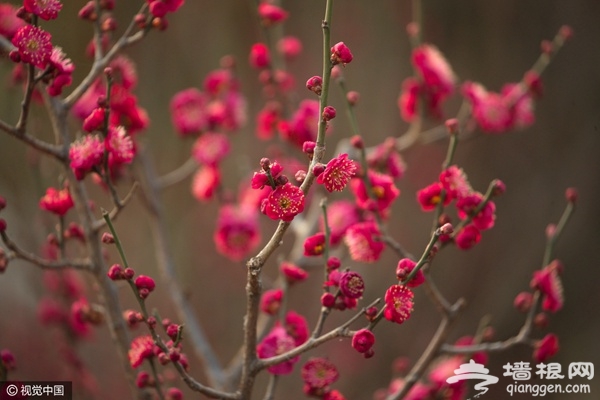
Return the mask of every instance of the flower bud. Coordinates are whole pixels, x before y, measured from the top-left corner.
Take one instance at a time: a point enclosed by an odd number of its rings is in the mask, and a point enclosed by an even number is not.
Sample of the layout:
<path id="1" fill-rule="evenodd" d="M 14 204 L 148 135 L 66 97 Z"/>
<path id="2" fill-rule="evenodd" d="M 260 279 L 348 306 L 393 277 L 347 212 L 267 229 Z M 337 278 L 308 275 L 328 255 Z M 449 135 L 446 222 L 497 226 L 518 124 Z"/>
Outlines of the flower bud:
<path id="1" fill-rule="evenodd" d="M 360 329 L 353 335 L 352 340 L 352 347 L 360 353 L 365 353 L 372 348 L 375 342 L 375 336 L 370 330 L 366 329 Z"/>
<path id="2" fill-rule="evenodd" d="M 336 116 L 336 111 L 334 107 L 330 106 L 326 106 L 323 111 L 322 118 L 324 121 L 328 121 L 334 119 Z"/>
<path id="3" fill-rule="evenodd" d="M 307 89 L 313 92 L 319 96 L 321 95 L 323 82 L 321 77 L 319 76 L 313 76 L 307 80 L 306 85 Z"/>

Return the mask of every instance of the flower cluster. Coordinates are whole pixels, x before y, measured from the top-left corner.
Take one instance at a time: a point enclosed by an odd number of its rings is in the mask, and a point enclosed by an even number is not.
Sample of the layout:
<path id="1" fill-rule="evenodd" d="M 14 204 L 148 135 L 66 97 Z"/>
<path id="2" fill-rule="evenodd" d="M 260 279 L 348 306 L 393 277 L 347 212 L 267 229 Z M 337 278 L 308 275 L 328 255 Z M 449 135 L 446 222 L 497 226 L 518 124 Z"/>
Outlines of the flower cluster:
<path id="1" fill-rule="evenodd" d="M 301 370 L 301 376 L 304 383 L 303 391 L 305 395 L 324 399 L 331 397 L 324 397 L 333 391 L 329 386 L 339 379 L 339 373 L 336 366 L 330 361 L 324 358 L 315 357 L 308 360 L 303 366 Z M 341 399 L 341 397 L 336 398 Z"/>
<path id="2" fill-rule="evenodd" d="M 465 82 L 462 88 L 463 94 L 471 105 L 473 118 L 484 132 L 493 133 L 502 133 L 515 128 L 521 129 L 531 125 L 535 122 L 533 93 L 525 84 L 515 83 L 506 84 L 499 93 L 488 91 L 482 84 L 473 82 Z"/>
<path id="3" fill-rule="evenodd" d="M 470 249 L 481 240 L 481 231 L 492 228 L 495 223 L 495 203 L 478 192 L 473 190 L 464 171 L 456 165 L 452 165 L 441 172 L 438 181 L 433 183 L 417 192 L 417 199 L 423 211 L 430 211 L 435 209 L 439 206 L 445 207 L 454 201 L 458 216 L 462 222 L 459 230 L 454 235 L 441 235 L 440 240 L 445 241 L 453 239 L 457 247 L 464 250 Z M 499 189 L 492 194 L 501 194 L 504 190 L 504 184 L 500 181 L 495 181 L 494 185 Z M 449 222 L 449 216 L 444 214 L 444 222 Z"/>

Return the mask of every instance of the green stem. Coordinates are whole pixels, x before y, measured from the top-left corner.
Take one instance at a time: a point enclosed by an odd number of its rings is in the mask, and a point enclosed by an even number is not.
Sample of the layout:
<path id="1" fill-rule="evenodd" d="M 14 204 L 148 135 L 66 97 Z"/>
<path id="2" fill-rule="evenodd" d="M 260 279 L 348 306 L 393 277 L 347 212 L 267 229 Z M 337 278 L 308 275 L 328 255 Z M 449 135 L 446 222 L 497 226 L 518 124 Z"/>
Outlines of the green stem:
<path id="1" fill-rule="evenodd" d="M 324 281 L 328 281 L 328 271 L 327 264 L 329 259 L 330 251 L 330 244 L 331 230 L 328 222 L 327 207 L 327 199 L 324 197 L 321 201 L 320 206 L 322 209 L 324 225 L 324 229 L 325 241 L 323 254 L 324 264 Z M 329 293 L 329 288 L 325 285 L 324 290 Z"/>
<path id="2" fill-rule="evenodd" d="M 557 225 L 556 224 L 555 232 L 548 238 L 544 254 L 543 262 L 543 266 L 548 265 L 552 259 L 552 255 L 556 241 L 557 241 L 567 223 L 570 219 L 575 209 L 574 203 L 568 201 L 568 203 Z"/>
<path id="3" fill-rule="evenodd" d="M 129 267 L 121 242 L 115 229 L 110 218 L 109 214 L 106 210 L 102 209 L 102 215 L 110 231 L 114 238 L 115 244 L 117 248 L 125 268 Z"/>

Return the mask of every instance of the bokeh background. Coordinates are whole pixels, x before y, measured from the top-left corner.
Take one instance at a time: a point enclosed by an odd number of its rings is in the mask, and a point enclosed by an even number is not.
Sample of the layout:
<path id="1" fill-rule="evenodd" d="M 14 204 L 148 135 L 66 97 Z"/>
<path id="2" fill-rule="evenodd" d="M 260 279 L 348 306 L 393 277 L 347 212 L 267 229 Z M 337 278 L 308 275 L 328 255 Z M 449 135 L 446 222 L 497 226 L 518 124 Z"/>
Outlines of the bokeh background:
<path id="1" fill-rule="evenodd" d="M 587 361 L 600 365 L 599 233 L 600 157 L 600 40 L 600 3 L 594 0 L 512 0 L 489 2 L 471 0 L 423 1 L 423 38 L 439 47 L 461 80 L 477 80 L 492 90 L 499 90 L 504 83 L 518 81 L 538 56 L 541 39 L 551 39 L 562 24 L 572 25 L 575 34 L 543 75 L 544 95 L 536 104 L 536 124 L 528 129 L 499 136 L 479 135 L 459 145 L 455 161 L 466 170 L 474 187 L 483 191 L 491 179 L 500 178 L 507 184 L 507 194 L 497 200 L 497 224 L 472 251 L 465 252 L 449 249 L 438 256 L 434 276 L 449 300 L 464 296 L 469 305 L 451 333 L 451 340 L 474 332 L 481 318 L 489 314 L 498 340 L 516 334 L 524 317 L 511 307 L 515 294 L 528 288 L 532 271 L 541 267 L 547 223 L 558 221 L 565 204 L 564 189 L 577 186 L 580 196 L 576 213 L 556 246 L 556 256 L 564 262 L 565 307 L 552 317 L 549 328 L 535 333 L 538 338 L 551 331 L 559 335 L 561 350 L 554 360 L 566 368 L 570 362 Z M 126 52 L 137 64 L 140 81 L 136 94 L 152 121 L 142 140 L 151 149 L 158 172 L 166 173 L 187 160 L 191 143 L 175 137 L 167 108 L 172 95 L 185 88 L 200 85 L 205 74 L 218 67 L 220 57 L 232 54 L 238 61 L 238 71 L 248 103 L 249 122 L 232 140 L 235 157 L 225 164 L 225 185 L 234 188 L 265 153 L 266 144 L 254 138 L 254 116 L 264 103 L 256 72 L 247 65 L 250 44 L 263 39 L 254 12 L 255 3 L 226 0 L 189 0 L 177 14 L 170 16 L 166 32 L 152 32 L 146 40 Z M 410 45 L 404 30 L 411 14 L 410 1 L 345 1 L 334 4 L 331 42 L 345 41 L 356 58 L 345 70 L 348 87 L 362 94 L 356 114 L 368 146 L 404 132 L 408 126 L 401 120 L 396 103 L 402 80 L 411 74 Z M 244 303 L 245 267 L 215 253 L 212 240 L 217 204 L 200 204 L 191 197 L 189 179 L 163 192 L 170 243 L 181 282 L 223 364 L 239 349 Z M 56 332 L 43 327 L 37 319 L 38 301 L 47 294 L 41 272 L 34 266 L 14 261 L 0 278 L 0 348 L 10 348 L 19 360 L 15 379 L 69 379 L 70 373 L 64 365 Z M 364 361 L 346 341 L 331 343 L 308 356 L 328 356 L 340 366 L 341 378 L 335 385 L 350 399 L 369 399 L 377 388 L 385 387 L 393 375 L 391 366 L 397 355 L 417 360 L 436 328 L 439 317 L 422 292 L 418 291 L 414 314 L 404 326 L 381 324 L 377 330 L 376 357 Z M 6 135 L 0 135 L 0 192 L 11 205 L 3 213 L 12 235 L 27 249 L 38 250 L 54 224 L 36 205 L 46 186 L 56 185 L 56 165 Z M 448 143 L 442 141 L 406 150 L 407 174 L 399 184 L 402 194 L 394 208 L 389 230 L 410 252 L 420 254 L 428 239 L 431 216 L 420 211 L 413 193 L 436 178 Z M 283 2 L 291 14 L 284 31 L 303 40 L 303 55 L 289 67 L 298 81 L 297 99 L 311 98 L 302 86 L 307 77 L 321 73 L 321 29 L 324 1 Z M 83 364 L 97 380 L 97 399 L 127 399 L 128 392 L 105 326 L 95 329 L 91 338 L 76 345 Z M 117 222 L 131 264 L 141 273 L 158 276 L 143 205 L 136 198 Z M 67 1 L 58 21 L 44 25 L 76 64 L 75 81 L 81 80 L 91 62 L 83 56 L 92 28 L 75 16 L 84 1 Z M 354 265 L 367 278 L 366 302 L 380 295 L 391 282 L 397 260 L 390 250 L 377 265 Z M 290 305 L 314 323 L 318 312 L 319 272 L 290 294 Z M 10 122 L 17 121 L 20 91 L 8 88 L 10 65 L 5 58 L 0 61 L 3 83 L 0 93 L 0 118 Z M 490 355 L 489 372 L 500 377 L 503 363 L 530 360 L 531 350 L 521 347 Z M 276 399 L 301 398 L 301 381 L 297 372 L 282 381 Z M 161 283 L 149 302 L 165 316 L 174 316 L 170 300 Z M 142 1 L 117 2 L 116 13 L 121 31 Z M 547 395 L 547 399 L 591 399 L 599 397 L 598 378 L 571 382 L 591 384 L 592 395 L 573 394 Z M 31 132 L 45 137 L 48 128 L 42 106 L 34 108 Z M 276 274 L 276 261 L 293 245 L 291 237 L 266 266 L 266 287 Z M 503 386 L 511 381 L 503 377 L 486 395 L 487 399 L 508 398 Z M 350 135 L 343 118 L 337 118 L 332 141 Z M 444 107 L 448 117 L 456 114 L 460 101 L 457 96 Z M 264 217 L 262 224 L 264 240 L 276 225 Z M 123 288 L 122 299 L 126 307 L 134 307 L 129 291 Z M 331 104 L 342 108 L 341 95 L 334 89 Z M 203 380 L 199 364 L 192 359 L 192 374 Z M 106 196 L 97 190 L 98 204 L 108 206 Z M 339 315 L 330 319 L 327 327 L 348 317 Z"/>

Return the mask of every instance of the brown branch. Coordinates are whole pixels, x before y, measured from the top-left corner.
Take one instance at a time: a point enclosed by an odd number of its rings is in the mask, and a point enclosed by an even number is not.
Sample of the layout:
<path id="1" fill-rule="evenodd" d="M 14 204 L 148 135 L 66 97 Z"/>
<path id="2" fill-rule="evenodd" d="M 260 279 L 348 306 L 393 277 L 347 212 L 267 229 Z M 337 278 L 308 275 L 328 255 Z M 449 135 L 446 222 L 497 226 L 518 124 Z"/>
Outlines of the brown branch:
<path id="1" fill-rule="evenodd" d="M 63 150 L 62 146 L 54 145 L 30 135 L 25 131 L 20 131 L 15 127 L 10 125 L 0 119 L 0 130 L 1 130 L 18 139 L 35 149 L 45 154 L 51 155 L 62 162 L 66 161 L 68 157 L 67 153 Z"/>
<path id="2" fill-rule="evenodd" d="M 198 164 L 193 158 L 189 158 L 186 162 L 174 170 L 170 172 L 163 176 L 156 178 L 156 184 L 157 188 L 161 190 L 178 183 L 182 181 L 191 175 L 198 168 Z"/>
<path id="3" fill-rule="evenodd" d="M 40 267 L 43 269 L 48 269 L 55 270 L 72 268 L 79 270 L 92 271 L 92 265 L 90 259 L 77 259 L 75 260 L 63 259 L 55 261 L 45 259 L 21 249 L 18 245 L 9 238 L 5 231 L 0 233 L 0 235 L 5 245 L 12 253 L 7 254 L 10 260 L 16 258 L 28 261 L 35 265 Z"/>
<path id="4" fill-rule="evenodd" d="M 439 326 L 427 347 L 406 378 L 403 386 L 396 392 L 389 395 L 385 400 L 398 400 L 406 396 L 421 377 L 430 364 L 438 354 L 448 334 L 452 324 L 465 304 L 463 299 L 459 299 L 453 306 L 449 314 L 443 316 Z"/>
<path id="5" fill-rule="evenodd" d="M 208 341 L 201 325 L 193 309 L 185 297 L 177 276 L 175 264 L 169 249 L 166 232 L 164 211 L 160 199 L 156 175 L 148 153 L 145 148 L 140 148 L 138 158 L 144 185 L 145 203 L 149 211 L 151 228 L 157 263 L 163 282 L 168 285 L 168 291 L 175 306 L 176 313 L 181 321 L 186 325 L 186 342 L 189 341 L 196 355 L 202 362 L 205 368 L 209 382 L 213 387 L 220 388 L 227 386 L 224 372 L 218 359 Z"/>
<path id="6" fill-rule="evenodd" d="M 130 46 L 142 40 L 149 31 L 150 28 L 146 28 L 137 32 L 133 35 L 131 34 L 136 25 L 135 20 L 133 17 L 132 20 L 121 37 L 120 38 L 103 58 L 95 61 L 87 76 L 83 80 L 65 99 L 63 103 L 64 110 L 70 109 L 77 100 L 85 93 L 95 80 L 103 71 L 113 58 L 125 48 Z M 148 5 L 145 2 L 138 13 L 143 13 Z"/>
<path id="7" fill-rule="evenodd" d="M 117 218 L 120 213 L 130 201 L 135 193 L 139 186 L 139 182 L 134 182 L 132 186 L 126 196 L 121 200 L 117 197 L 113 199 L 114 207 L 109 213 L 109 218 L 113 221 Z M 103 228 L 106 224 L 104 219 L 94 221 L 93 228 L 96 232 L 97 231 Z"/>

